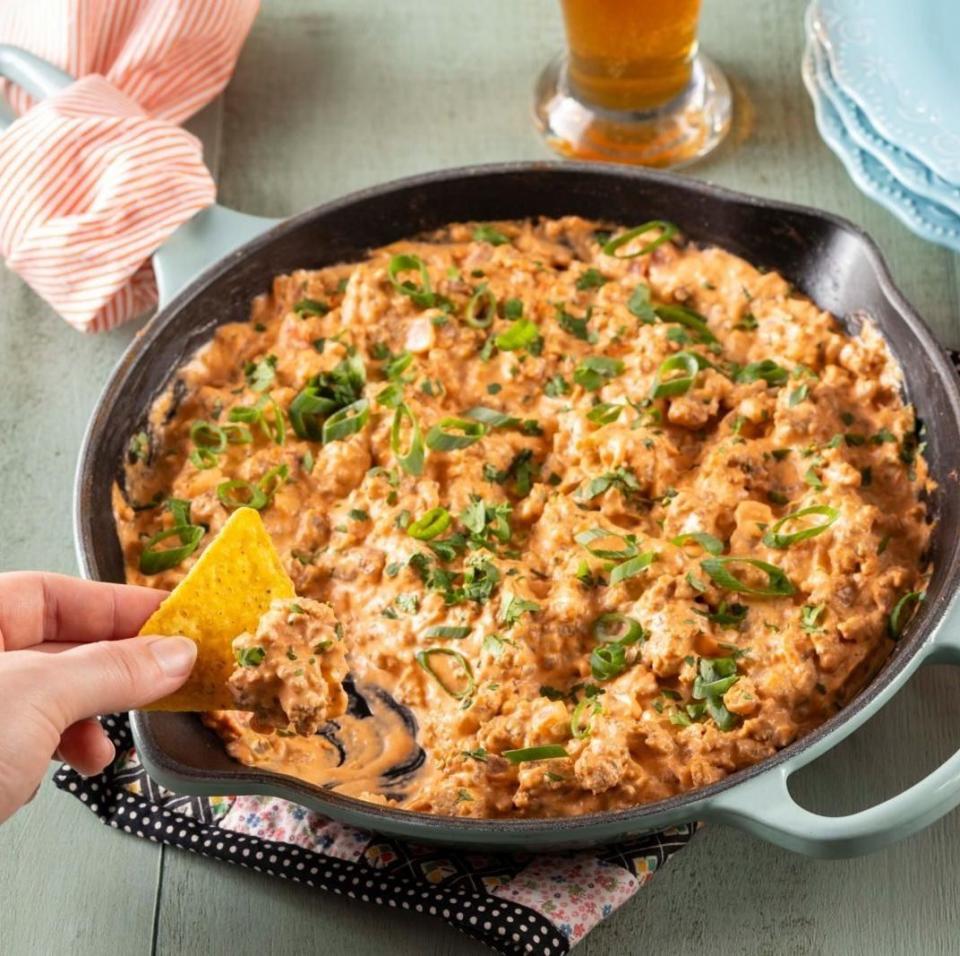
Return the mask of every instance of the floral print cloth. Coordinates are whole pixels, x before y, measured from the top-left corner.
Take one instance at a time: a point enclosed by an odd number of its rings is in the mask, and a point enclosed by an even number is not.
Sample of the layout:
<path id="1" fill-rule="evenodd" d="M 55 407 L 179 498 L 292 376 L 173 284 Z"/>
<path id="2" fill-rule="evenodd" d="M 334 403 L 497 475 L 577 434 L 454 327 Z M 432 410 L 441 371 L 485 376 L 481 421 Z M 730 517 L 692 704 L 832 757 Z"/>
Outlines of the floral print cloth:
<path id="1" fill-rule="evenodd" d="M 438 917 L 503 954 L 563 954 L 631 897 L 675 852 L 685 846 L 697 828 L 693 823 L 590 851 L 538 855 L 515 853 L 475 853 L 406 843 L 341 824 L 282 799 L 252 796 L 213 798 L 184 796 L 167 791 L 148 776 L 136 756 L 126 715 L 104 717 L 103 724 L 117 748 L 118 758 L 103 774 L 85 779 L 64 764 L 53 777 L 58 787 L 76 796 L 107 825 L 135 836 L 179 847 L 352 898 Z"/>

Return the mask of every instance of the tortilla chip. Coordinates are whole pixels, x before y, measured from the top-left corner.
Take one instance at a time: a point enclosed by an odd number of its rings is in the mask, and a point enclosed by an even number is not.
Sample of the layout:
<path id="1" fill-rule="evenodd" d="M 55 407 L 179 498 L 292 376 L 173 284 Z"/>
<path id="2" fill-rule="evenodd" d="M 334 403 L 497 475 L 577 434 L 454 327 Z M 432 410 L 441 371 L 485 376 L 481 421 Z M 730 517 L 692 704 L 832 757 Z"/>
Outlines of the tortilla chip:
<path id="1" fill-rule="evenodd" d="M 243 631 L 254 631 L 273 600 L 295 597 L 294 585 L 284 570 L 258 512 L 250 508 L 239 508 L 231 516 L 185 577 L 141 628 L 140 635 L 185 635 L 198 644 L 198 656 L 188 681 L 177 691 L 143 709 L 158 711 L 201 711 L 217 709 L 237 709 L 226 681 L 235 667 L 232 640 Z"/>

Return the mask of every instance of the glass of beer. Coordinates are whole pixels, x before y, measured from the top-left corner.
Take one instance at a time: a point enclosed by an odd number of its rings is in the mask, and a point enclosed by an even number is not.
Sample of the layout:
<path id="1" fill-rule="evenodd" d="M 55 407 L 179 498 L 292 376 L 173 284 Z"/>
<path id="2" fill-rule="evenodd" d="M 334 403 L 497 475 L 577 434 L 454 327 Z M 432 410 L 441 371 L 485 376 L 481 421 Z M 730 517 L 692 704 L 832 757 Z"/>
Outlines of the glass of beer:
<path id="1" fill-rule="evenodd" d="M 704 156 L 718 145 L 729 129 L 732 111 L 732 93 L 722 71 L 698 49 L 697 36 L 701 0 L 561 0 L 569 50 L 555 58 L 542 73 L 536 88 L 535 119 L 549 145 L 563 156 L 665 167 L 681 166 Z"/>

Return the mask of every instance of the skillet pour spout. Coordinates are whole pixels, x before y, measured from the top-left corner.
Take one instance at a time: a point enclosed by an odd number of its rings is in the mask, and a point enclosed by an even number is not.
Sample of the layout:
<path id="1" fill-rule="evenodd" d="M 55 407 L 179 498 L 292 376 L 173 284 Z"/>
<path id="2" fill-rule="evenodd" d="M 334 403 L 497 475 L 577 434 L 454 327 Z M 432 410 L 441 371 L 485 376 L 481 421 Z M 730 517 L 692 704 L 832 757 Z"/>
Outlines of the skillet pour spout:
<path id="1" fill-rule="evenodd" d="M 862 813 L 831 819 L 807 812 L 793 801 L 786 785 L 791 774 L 847 737 L 890 699 L 924 661 L 960 662 L 960 611 L 954 598 L 960 578 L 958 459 L 960 447 L 960 391 L 955 373 L 929 331 L 894 285 L 875 245 L 861 230 L 846 221 L 818 211 L 739 194 L 668 174 L 589 164 L 513 163 L 437 172 L 367 189 L 272 225 L 214 206 L 174 238 L 172 247 L 159 253 L 165 300 L 162 309 L 118 364 L 93 414 L 78 465 L 75 495 L 75 534 L 80 565 L 87 577 L 123 581 L 123 564 L 111 509 L 111 489 L 129 437 L 139 429 L 149 405 L 169 384 L 176 369 L 223 324 L 246 316 L 249 300 L 269 287 L 274 275 L 362 258 L 368 249 L 452 222 L 571 215 L 622 222 L 673 221 L 695 242 L 715 245 L 781 274 L 818 304 L 841 318 L 869 314 L 903 368 L 906 395 L 926 427 L 927 460 L 936 486 L 931 495 L 933 576 L 925 600 L 881 672 L 847 707 L 809 734 L 767 760 L 708 787 L 663 801 L 615 812 L 554 819 L 478 820 L 431 816 L 368 803 L 294 779 L 241 766 L 227 755 L 220 741 L 194 714 L 136 713 L 132 718 L 135 739 L 146 770 L 165 786 L 190 794 L 265 794 L 285 797 L 346 823 L 406 839 L 472 848 L 539 850 L 597 845 L 698 818 L 735 824 L 793 850 L 827 857 L 874 850 L 925 826 L 960 802 L 960 754 L 909 790 Z M 197 275 L 187 274 L 199 262 L 208 263 Z"/>

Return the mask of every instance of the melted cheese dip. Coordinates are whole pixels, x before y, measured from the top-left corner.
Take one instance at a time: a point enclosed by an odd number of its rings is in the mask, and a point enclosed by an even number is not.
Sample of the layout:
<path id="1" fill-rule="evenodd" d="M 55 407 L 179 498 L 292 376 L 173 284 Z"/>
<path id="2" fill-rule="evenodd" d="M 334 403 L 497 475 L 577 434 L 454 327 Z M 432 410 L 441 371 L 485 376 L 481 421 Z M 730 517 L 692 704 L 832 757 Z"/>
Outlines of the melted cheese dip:
<path id="1" fill-rule="evenodd" d="M 234 639 L 233 648 L 237 664 L 228 682 L 236 707 L 253 712 L 251 724 L 258 731 L 290 730 L 299 735 L 313 735 L 328 721 L 343 714 L 347 708 L 347 697 L 342 686 L 347 670 L 339 625 L 330 606 L 309 599 L 275 600 L 260 620 L 256 633 L 243 633 Z"/>
<path id="2" fill-rule="evenodd" d="M 347 714 L 308 739 L 255 732 L 249 714 L 224 712 L 206 716 L 238 760 L 414 810 L 477 817 L 558 816 L 628 807 L 703 786 L 773 754 L 839 710 L 882 666 L 925 584 L 927 468 L 917 449 L 913 411 L 901 401 L 900 371 L 870 323 L 855 338 L 785 281 L 717 248 L 658 238 L 656 227 L 614 249 L 606 226 L 570 216 L 559 220 L 455 225 L 420 240 L 395 243 L 360 262 L 278 277 L 245 322 L 226 325 L 182 368 L 132 443 L 114 508 L 130 582 L 172 589 L 239 502 L 257 505 L 300 595 L 330 604 L 344 627 L 354 698 Z M 207 529 L 195 553 L 156 572 L 154 536 L 173 525 L 170 498 L 190 502 L 189 521 Z"/>

